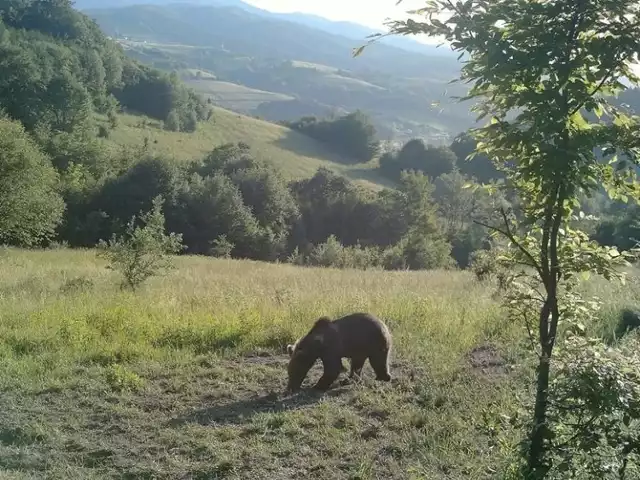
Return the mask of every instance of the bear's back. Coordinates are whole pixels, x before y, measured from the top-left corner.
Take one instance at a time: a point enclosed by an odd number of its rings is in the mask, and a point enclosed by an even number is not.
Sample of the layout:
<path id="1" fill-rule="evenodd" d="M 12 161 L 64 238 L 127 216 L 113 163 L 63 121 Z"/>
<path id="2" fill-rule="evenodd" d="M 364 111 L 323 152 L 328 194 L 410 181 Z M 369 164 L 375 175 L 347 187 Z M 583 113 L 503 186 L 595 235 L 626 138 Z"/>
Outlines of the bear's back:
<path id="1" fill-rule="evenodd" d="M 343 352 L 343 356 L 347 357 L 356 356 L 368 356 L 373 352 L 379 352 L 390 348 L 391 340 L 390 332 L 384 323 L 374 316 L 366 313 L 354 313 L 338 319 L 333 322 L 341 340 Z"/>

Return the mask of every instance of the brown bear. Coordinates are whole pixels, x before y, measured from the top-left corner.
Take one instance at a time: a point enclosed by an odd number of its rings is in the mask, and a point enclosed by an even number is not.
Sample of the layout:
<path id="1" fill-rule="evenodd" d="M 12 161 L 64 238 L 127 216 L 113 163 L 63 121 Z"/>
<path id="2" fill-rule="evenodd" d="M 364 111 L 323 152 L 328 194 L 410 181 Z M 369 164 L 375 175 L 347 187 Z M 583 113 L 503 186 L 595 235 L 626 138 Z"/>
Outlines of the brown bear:
<path id="1" fill-rule="evenodd" d="M 327 390 L 344 369 L 341 358 L 349 358 L 351 363 L 350 377 L 359 376 L 367 358 L 376 374 L 376 380 L 390 381 L 389 360 L 392 343 L 391 335 L 386 325 L 371 314 L 363 313 L 354 313 L 332 321 L 326 317 L 319 318 L 308 333 L 294 344 L 287 347 L 290 358 L 288 369 L 288 381 L 287 392 L 298 391 L 308 372 L 319 357 L 323 363 L 324 373 L 313 388 L 320 390 Z"/>

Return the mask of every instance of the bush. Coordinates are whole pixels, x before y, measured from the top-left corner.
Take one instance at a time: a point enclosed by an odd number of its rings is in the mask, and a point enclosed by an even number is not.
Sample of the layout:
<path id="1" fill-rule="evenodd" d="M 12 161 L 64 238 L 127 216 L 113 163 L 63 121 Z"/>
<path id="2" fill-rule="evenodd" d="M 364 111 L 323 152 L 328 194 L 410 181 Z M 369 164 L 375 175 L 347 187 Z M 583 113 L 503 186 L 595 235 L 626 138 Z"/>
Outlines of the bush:
<path id="1" fill-rule="evenodd" d="M 297 248 L 287 261 L 295 264 L 322 267 L 359 269 L 363 270 L 380 266 L 381 257 L 379 249 L 368 247 L 364 248 L 358 245 L 354 246 L 346 247 L 341 244 L 333 234 L 326 241 L 314 247 L 307 256 L 301 255 Z"/>
<path id="2" fill-rule="evenodd" d="M 117 128 L 119 121 L 117 114 L 112 110 L 111 109 L 108 113 L 108 120 L 110 128 L 113 129 Z"/>
<path id="3" fill-rule="evenodd" d="M 489 183 L 504 178 L 503 174 L 499 172 L 491 160 L 484 154 L 475 155 L 471 160 L 467 158 L 473 153 L 476 148 L 477 142 L 467 133 L 463 133 L 454 139 L 449 148 L 455 154 L 457 167 L 461 173 L 475 179 L 481 183 Z"/>
<path id="4" fill-rule="evenodd" d="M 110 133 L 109 129 L 105 126 L 103 125 L 99 125 L 98 128 L 98 132 L 97 134 L 99 138 L 109 138 L 110 134 Z"/>
<path id="5" fill-rule="evenodd" d="M 411 234 L 403 241 L 403 252 L 408 268 L 412 270 L 427 270 L 444 268 L 445 269 L 454 267 L 455 263 L 451 256 L 451 246 L 444 238 L 436 236 L 426 236 Z"/>
<path id="6" fill-rule="evenodd" d="M 164 122 L 164 126 L 167 131 L 177 132 L 181 131 L 181 123 L 179 114 L 173 109 L 167 116 Z"/>
<path id="7" fill-rule="evenodd" d="M 223 258 L 230 258 L 235 245 L 226 238 L 226 235 L 222 234 L 211 242 L 211 248 L 210 252 L 212 256 Z"/>
<path id="8" fill-rule="evenodd" d="M 106 368 L 105 373 L 106 381 L 112 390 L 117 392 L 128 391 L 137 391 L 144 387 L 145 383 L 143 379 L 134 372 L 119 364 L 113 364 Z"/>
<path id="9" fill-rule="evenodd" d="M 469 256 L 469 267 L 476 277 L 478 281 L 484 281 L 494 277 L 498 273 L 499 267 L 495 252 L 487 250 L 478 250 L 473 252 Z"/>
<path id="10" fill-rule="evenodd" d="M 182 125 L 182 130 L 185 132 L 191 133 L 196 131 L 198 119 L 195 111 L 189 111 L 185 116 Z"/>
<path id="11" fill-rule="evenodd" d="M 172 263 L 168 255 L 177 253 L 182 250 L 181 240 L 182 236 L 178 234 L 165 235 L 164 228 L 165 222 L 162 210 L 162 197 L 156 197 L 153 201 L 153 206 L 151 211 L 140 215 L 142 226 L 136 226 L 136 217 L 134 216 L 128 224 L 125 236 L 121 237 L 113 236 L 108 243 L 101 241 L 99 246 L 101 250 L 100 255 L 110 262 L 109 267 L 121 272 L 124 277 L 122 286 L 135 290 L 150 277 L 172 267 Z"/>
<path id="12" fill-rule="evenodd" d="M 421 139 L 414 139 L 407 142 L 398 153 L 388 152 L 383 155 L 380 160 L 380 170 L 382 174 L 391 179 L 399 181 L 402 171 L 413 171 L 420 172 L 433 179 L 452 172 L 455 167 L 456 161 L 456 155 L 447 147 L 425 145 Z"/>
<path id="13" fill-rule="evenodd" d="M 497 280 L 498 285 L 498 293 L 505 290 L 513 277 L 504 266 L 500 260 L 501 251 L 497 247 L 489 250 L 478 250 L 470 254 L 469 259 L 469 267 L 479 281 Z"/>
<path id="14" fill-rule="evenodd" d="M 581 336 L 570 336 L 560 348 L 555 368 L 554 388 L 550 396 L 548 419 L 550 434 L 550 452 L 552 469 L 547 477 L 552 479 L 579 478 L 627 479 L 639 478 L 640 468 L 640 336 L 629 336 L 614 347 L 607 346 L 599 340 L 586 339 Z"/>

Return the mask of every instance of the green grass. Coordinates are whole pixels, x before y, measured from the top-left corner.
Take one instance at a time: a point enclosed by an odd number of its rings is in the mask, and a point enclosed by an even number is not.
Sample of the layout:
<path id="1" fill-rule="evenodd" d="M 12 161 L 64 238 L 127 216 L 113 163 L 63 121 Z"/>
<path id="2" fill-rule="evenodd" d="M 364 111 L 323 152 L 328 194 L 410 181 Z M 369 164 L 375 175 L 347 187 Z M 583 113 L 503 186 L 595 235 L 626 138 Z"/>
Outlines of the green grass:
<path id="1" fill-rule="evenodd" d="M 491 432 L 503 412 L 509 413 L 531 370 L 521 351 L 522 329 L 506 321 L 489 288 L 464 272 L 368 272 L 302 268 L 256 262 L 183 257 L 176 260 L 177 268 L 165 276 L 154 278 L 135 295 L 118 289 L 119 278 L 89 251 L 27 251 L 7 249 L 0 253 L 0 478 L 283 479 L 491 479 L 504 460 L 504 453 Z M 338 382 L 327 394 L 314 394 L 307 389 L 322 371 L 318 363 L 300 394 L 286 397 L 286 344 L 303 334 L 320 314 L 334 316 L 366 310 L 386 320 L 394 337 L 391 384 L 376 383 L 367 364 L 362 383 Z M 604 297 L 614 291 L 622 304 L 638 295 L 595 282 L 592 289 Z"/>
<path id="2" fill-rule="evenodd" d="M 490 478 L 488 469 L 500 456 L 478 424 L 485 406 L 510 404 L 513 378 L 501 370 L 484 372 L 470 364 L 466 356 L 476 345 L 497 344 L 504 358 L 511 361 L 513 329 L 505 328 L 499 310 L 483 287 L 463 273 L 390 273 L 303 269 L 290 266 L 186 257 L 178 259 L 178 268 L 166 276 L 154 279 L 136 295 L 118 290 L 118 278 L 88 251 L 28 252 L 8 249 L 1 257 L 0 298 L 0 477 L 8 478 L 84 478 L 398 478 Z M 338 385 L 324 396 L 307 392 L 285 398 L 286 362 L 285 345 L 306 331 L 318 315 L 336 315 L 362 310 L 370 311 L 387 320 L 394 336 L 393 383 L 378 385 L 367 365 L 363 384 Z M 321 369 L 316 365 L 311 376 L 317 378 Z"/>
<path id="3" fill-rule="evenodd" d="M 219 108 L 215 108 L 211 121 L 199 124 L 197 131 L 193 133 L 171 132 L 160 129 L 158 123 L 145 117 L 126 115 L 121 116 L 118 127 L 110 133 L 109 142 L 114 145 L 141 145 L 147 137 L 151 153 L 170 156 L 182 160 L 190 160 L 203 157 L 214 148 L 224 143 L 241 141 L 248 144 L 256 158 L 269 162 L 279 168 L 288 179 L 299 179 L 312 177 L 320 166 L 328 168 L 359 184 L 376 189 L 390 185 L 389 181 L 377 174 L 375 161 L 362 164 L 349 164 L 349 160 L 331 151 L 322 144 L 302 134 L 281 126 Z"/>

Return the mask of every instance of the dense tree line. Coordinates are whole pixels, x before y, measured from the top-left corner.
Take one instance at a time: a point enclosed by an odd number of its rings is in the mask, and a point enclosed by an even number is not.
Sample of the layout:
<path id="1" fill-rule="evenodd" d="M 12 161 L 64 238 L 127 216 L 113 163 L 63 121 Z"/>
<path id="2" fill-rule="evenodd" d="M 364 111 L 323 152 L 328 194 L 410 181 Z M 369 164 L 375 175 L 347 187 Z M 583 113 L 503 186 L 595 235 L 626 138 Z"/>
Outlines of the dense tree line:
<path id="1" fill-rule="evenodd" d="M 53 239 L 74 246 L 92 247 L 104 240 L 123 233 L 134 215 L 151 209 L 155 198 L 162 197 L 167 231 L 181 234 L 188 254 L 221 255 L 270 261 L 291 261 L 299 264 L 410 269 L 445 267 L 453 264 L 449 230 L 454 232 L 455 214 L 447 222 L 441 212 L 455 187 L 434 185 L 423 173 L 404 173 L 395 188 L 376 192 L 359 187 L 326 169 L 321 169 L 310 179 L 287 182 L 275 167 L 256 160 L 244 143 L 218 146 L 202 159 L 179 163 L 167 158 L 152 156 L 143 147 L 120 151 L 101 148 L 101 140 L 74 133 L 54 135 L 39 130 L 30 135 L 18 122 L 5 117 L 0 122 L 1 165 L 3 174 L 0 180 L 4 190 L 10 193 L 2 204 L 2 242 L 17 245 L 45 244 Z M 463 265 L 469 252 L 455 256 Z"/>
<path id="2" fill-rule="evenodd" d="M 45 126 L 56 132 L 61 131 L 68 132 L 89 127 L 94 113 L 109 115 L 113 119 L 118 106 L 145 114 L 166 122 L 168 129 L 193 131 L 198 121 L 208 118 L 209 106 L 178 81 L 176 77 L 141 65 L 127 57 L 117 44 L 106 38 L 95 23 L 73 8 L 69 0 L 0 0 L 0 107 L 12 118 L 20 121 L 29 132 L 39 126 Z"/>
<path id="3" fill-rule="evenodd" d="M 386 177 L 393 180 L 398 180 L 402 171 L 419 171 L 433 179 L 450 173 L 455 170 L 481 183 L 490 183 L 503 178 L 502 174 L 498 171 L 490 159 L 484 155 L 478 155 L 471 159 L 467 158 L 475 151 L 476 144 L 469 134 L 463 133 L 456 137 L 450 146 L 439 146 L 427 145 L 420 139 L 413 139 L 409 141 L 398 151 L 388 151 L 381 156 L 379 170 Z"/>
<path id="4" fill-rule="evenodd" d="M 286 126 L 324 143 L 336 151 L 345 155 L 356 162 L 367 162 L 377 155 L 380 148 L 380 144 L 376 137 L 376 130 L 369 118 L 360 111 L 352 113 L 333 119 L 319 119 L 315 117 L 304 117 L 294 122 L 285 122 Z"/>
<path id="5" fill-rule="evenodd" d="M 334 241 L 354 259 L 366 250 L 369 260 L 356 266 L 395 268 L 432 268 L 452 265 L 451 249 L 438 216 L 438 206 L 433 197 L 434 187 L 423 174 L 404 174 L 397 190 L 384 190 L 378 193 L 364 190 L 326 169 L 321 169 L 310 179 L 287 183 L 274 167 L 256 160 L 245 145 L 226 144 L 216 148 L 202 160 L 178 164 L 169 159 L 146 156 L 119 174 L 106 179 L 101 185 L 79 191 L 71 185 L 75 178 L 67 177 L 66 197 L 69 207 L 59 233 L 59 239 L 73 246 L 93 246 L 103 239 L 123 232 L 130 218 L 138 212 L 151 210 L 153 198 L 163 197 L 167 231 L 181 233 L 187 254 L 218 255 L 221 242 L 229 247 L 224 253 L 233 257 L 271 261 L 288 259 L 297 263 L 312 264 L 318 248 Z"/>

